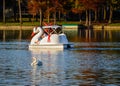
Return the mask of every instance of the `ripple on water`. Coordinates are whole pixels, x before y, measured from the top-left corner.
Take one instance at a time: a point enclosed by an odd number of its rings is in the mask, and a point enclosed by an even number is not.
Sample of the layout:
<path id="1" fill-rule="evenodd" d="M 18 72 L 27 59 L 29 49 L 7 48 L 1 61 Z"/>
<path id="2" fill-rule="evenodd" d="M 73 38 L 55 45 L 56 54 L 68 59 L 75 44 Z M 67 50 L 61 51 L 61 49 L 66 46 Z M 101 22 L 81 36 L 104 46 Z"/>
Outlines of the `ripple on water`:
<path id="1" fill-rule="evenodd" d="M 33 52 L 28 50 L 27 47 L 27 43 L 21 43 L 23 44 L 17 43 L 3 43 L 5 44 L 0 43 L 0 84 L 1 86 L 8 85 L 20 85 L 24 86 L 26 85 L 30 86 L 35 85 L 45 86 L 49 85 L 54 86 L 72 86 L 70 85 L 77 86 L 83 86 L 87 85 L 98 86 L 107 86 L 111 85 L 116 86 L 120 84 L 120 58 L 119 59 L 120 55 L 116 50 L 117 50 L 119 51 L 120 43 L 76 43 L 74 48 L 62 51 L 44 50 L 45 51 Z M 34 55 L 35 56 L 44 63 L 42 67 L 31 67 L 30 62 L 31 64 L 31 59 Z"/>

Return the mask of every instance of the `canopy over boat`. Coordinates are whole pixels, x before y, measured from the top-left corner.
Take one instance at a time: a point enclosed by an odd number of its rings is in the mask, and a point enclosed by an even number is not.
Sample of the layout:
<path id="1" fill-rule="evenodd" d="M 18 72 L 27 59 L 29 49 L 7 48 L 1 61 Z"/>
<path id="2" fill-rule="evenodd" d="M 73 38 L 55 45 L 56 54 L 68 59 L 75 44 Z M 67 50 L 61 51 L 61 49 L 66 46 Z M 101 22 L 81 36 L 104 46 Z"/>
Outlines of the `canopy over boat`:
<path id="1" fill-rule="evenodd" d="M 56 25 L 50 25 L 48 26 L 42 26 L 43 29 L 47 28 L 58 29 L 56 28 L 62 29 L 62 26 Z"/>

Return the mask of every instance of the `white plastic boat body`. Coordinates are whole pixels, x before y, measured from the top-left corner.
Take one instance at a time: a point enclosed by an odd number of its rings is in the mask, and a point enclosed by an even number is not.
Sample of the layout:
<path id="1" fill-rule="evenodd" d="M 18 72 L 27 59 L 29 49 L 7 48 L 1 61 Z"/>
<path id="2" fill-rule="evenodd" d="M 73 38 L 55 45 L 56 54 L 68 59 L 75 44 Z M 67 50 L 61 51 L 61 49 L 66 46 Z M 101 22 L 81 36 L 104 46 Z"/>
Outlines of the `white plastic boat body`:
<path id="1" fill-rule="evenodd" d="M 31 40 L 30 44 L 29 45 L 29 49 L 51 49 L 49 48 L 58 49 L 64 49 L 74 47 L 74 45 L 69 43 L 67 37 L 66 36 L 62 31 L 62 26 L 54 25 L 49 26 L 37 27 L 33 29 L 33 32 L 37 34 L 36 35 L 35 34 Z"/>
<path id="2" fill-rule="evenodd" d="M 42 44 L 38 45 L 29 45 L 29 49 L 52 49 L 50 48 L 55 49 L 64 49 L 73 48 L 75 46 L 72 44 Z"/>

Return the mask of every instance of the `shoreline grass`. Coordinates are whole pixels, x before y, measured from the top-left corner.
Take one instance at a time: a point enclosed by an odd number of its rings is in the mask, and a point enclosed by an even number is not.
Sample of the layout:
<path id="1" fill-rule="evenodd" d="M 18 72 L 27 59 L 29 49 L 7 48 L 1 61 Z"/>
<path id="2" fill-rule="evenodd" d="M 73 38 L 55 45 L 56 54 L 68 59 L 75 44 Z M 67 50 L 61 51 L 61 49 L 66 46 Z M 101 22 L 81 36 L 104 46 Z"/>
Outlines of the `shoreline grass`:
<path id="1" fill-rule="evenodd" d="M 64 25 L 68 25 L 73 26 L 81 24 L 79 23 L 81 22 L 71 21 L 65 21 L 67 22 L 64 21 L 62 22 L 58 22 L 55 24 Z M 0 22 L 0 26 L 20 26 L 20 23 L 18 22 L 10 22 L 4 23 Z M 110 23 L 112 24 L 104 23 L 92 23 L 92 25 L 104 26 L 102 25 L 107 26 L 120 26 L 120 23 Z M 39 26 L 40 25 L 39 22 L 24 22 L 23 21 L 22 26 Z M 80 23 L 83 24 L 85 23 Z"/>

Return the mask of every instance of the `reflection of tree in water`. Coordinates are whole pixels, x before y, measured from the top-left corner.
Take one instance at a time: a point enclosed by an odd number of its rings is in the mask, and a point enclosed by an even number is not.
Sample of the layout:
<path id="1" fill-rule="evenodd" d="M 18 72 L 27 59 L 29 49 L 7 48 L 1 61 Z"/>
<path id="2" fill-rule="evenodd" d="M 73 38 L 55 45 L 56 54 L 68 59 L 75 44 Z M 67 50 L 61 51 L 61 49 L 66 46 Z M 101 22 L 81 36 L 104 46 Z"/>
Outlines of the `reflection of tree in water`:
<path id="1" fill-rule="evenodd" d="M 90 86 L 96 84 L 96 81 L 98 77 L 97 71 L 98 73 L 98 66 L 97 61 L 98 63 L 96 56 L 96 54 L 91 52 L 92 53 L 87 52 L 77 53 L 79 52 L 74 52 L 74 53 L 76 57 L 74 57 L 74 55 L 69 56 L 69 58 L 66 63 L 67 69 L 68 70 L 65 70 L 66 75 L 65 73 L 65 75 L 67 79 L 68 82 L 66 84 L 72 85 L 70 84 L 81 86 Z"/>
<path id="2" fill-rule="evenodd" d="M 93 30 L 95 29 L 78 29 L 78 39 L 80 39 L 80 41 L 91 42 L 91 41 L 94 42 L 92 41 L 96 42 L 97 40 L 97 42 L 102 41 L 108 41 L 112 42 L 113 41 L 117 41 L 114 39 L 118 39 L 119 35 L 120 34 L 116 33 L 120 31 L 108 30 L 101 29 L 95 30 L 97 29 Z"/>

